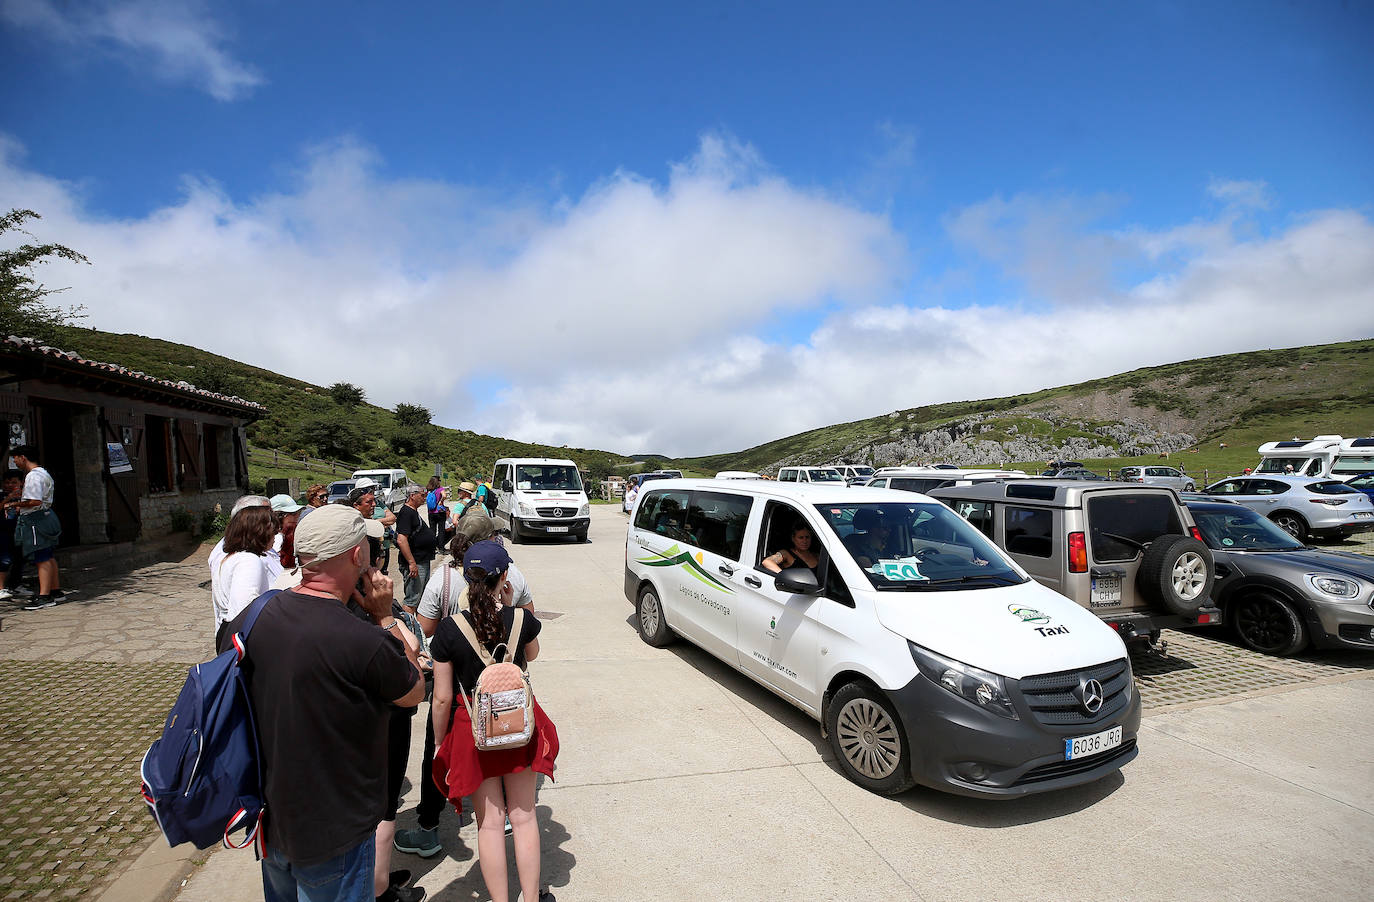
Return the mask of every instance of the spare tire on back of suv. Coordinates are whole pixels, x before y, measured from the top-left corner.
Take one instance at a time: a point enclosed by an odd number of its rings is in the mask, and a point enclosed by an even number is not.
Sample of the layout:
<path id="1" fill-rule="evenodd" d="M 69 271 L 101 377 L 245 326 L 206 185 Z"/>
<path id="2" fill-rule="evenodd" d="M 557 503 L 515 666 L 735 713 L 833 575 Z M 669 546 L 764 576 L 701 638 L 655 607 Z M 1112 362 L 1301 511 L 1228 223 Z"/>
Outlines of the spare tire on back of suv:
<path id="1" fill-rule="evenodd" d="M 1146 548 L 1137 575 L 1137 586 L 1148 599 L 1159 602 L 1174 613 L 1190 617 L 1196 615 L 1199 608 L 1210 603 L 1209 596 L 1213 581 L 1213 556 L 1204 543 L 1192 537 L 1177 535 L 1162 535 Z"/>

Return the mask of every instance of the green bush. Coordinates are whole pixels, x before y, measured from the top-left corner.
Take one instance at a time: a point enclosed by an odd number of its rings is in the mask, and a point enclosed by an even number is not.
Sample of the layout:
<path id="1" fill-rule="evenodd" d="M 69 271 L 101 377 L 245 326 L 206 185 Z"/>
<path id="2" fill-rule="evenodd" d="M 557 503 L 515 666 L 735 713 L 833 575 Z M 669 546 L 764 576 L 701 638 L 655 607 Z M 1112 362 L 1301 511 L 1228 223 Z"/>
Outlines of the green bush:
<path id="1" fill-rule="evenodd" d="M 179 507 L 173 509 L 170 513 L 170 524 L 172 532 L 183 533 L 191 533 L 196 525 L 196 517 L 188 509 Z"/>

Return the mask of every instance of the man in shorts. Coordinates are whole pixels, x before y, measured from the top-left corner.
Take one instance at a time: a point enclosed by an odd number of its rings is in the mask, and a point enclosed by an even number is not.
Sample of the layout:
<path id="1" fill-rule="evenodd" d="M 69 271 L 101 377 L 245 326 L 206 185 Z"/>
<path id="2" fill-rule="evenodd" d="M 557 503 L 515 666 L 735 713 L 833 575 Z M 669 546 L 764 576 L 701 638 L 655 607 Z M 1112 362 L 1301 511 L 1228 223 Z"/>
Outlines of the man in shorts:
<path id="1" fill-rule="evenodd" d="M 54 555 L 61 535 L 61 525 L 52 507 L 55 491 L 54 481 L 48 471 L 38 464 L 36 451 L 30 444 L 14 448 L 12 455 L 15 466 L 25 474 L 21 499 L 6 503 L 6 508 L 19 511 L 16 533 L 16 543 L 26 562 L 33 564 L 37 570 L 39 582 L 39 593 L 24 609 L 35 610 L 52 607 L 66 600 L 66 595 L 60 588 L 60 576 L 57 563 Z"/>

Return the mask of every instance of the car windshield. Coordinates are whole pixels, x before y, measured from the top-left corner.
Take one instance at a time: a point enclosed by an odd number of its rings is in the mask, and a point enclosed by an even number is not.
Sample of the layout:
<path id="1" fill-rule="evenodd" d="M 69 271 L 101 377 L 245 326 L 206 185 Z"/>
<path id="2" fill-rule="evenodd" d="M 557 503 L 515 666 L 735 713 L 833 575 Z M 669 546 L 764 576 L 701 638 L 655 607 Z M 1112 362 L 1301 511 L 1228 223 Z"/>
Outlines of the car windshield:
<path id="1" fill-rule="evenodd" d="M 546 491 L 550 490 L 581 491 L 582 485 L 579 474 L 575 465 L 522 465 L 517 468 L 517 489 L 524 491 Z"/>
<path id="2" fill-rule="evenodd" d="M 332 483 L 329 487 L 329 499 L 332 500 L 336 498 L 347 496 L 353 487 L 355 483 L 351 481 L 347 482 L 340 482 Z"/>
<path id="3" fill-rule="evenodd" d="M 1190 510 L 1208 546 L 1218 550 L 1255 551 L 1288 551 L 1300 549 L 1304 546 L 1281 528 L 1257 512 L 1239 505 L 1222 510 L 1211 510 L 1190 506 Z"/>
<path id="4" fill-rule="evenodd" d="M 875 470 L 871 467 L 863 466 L 856 466 L 851 468 L 858 477 L 871 477 Z"/>
<path id="5" fill-rule="evenodd" d="M 811 482 L 844 481 L 840 473 L 833 469 L 808 469 L 807 474 Z"/>
<path id="6" fill-rule="evenodd" d="M 1300 473 L 1309 461 L 1308 457 L 1265 457 L 1261 462 L 1255 473 L 1282 474 L 1286 472 Z"/>
<path id="7" fill-rule="evenodd" d="M 969 523 L 939 503 L 907 503 L 826 504 L 815 507 L 839 538 L 842 546 L 876 589 L 891 591 L 917 591 L 984 588 L 1025 582 L 998 549 Z"/>

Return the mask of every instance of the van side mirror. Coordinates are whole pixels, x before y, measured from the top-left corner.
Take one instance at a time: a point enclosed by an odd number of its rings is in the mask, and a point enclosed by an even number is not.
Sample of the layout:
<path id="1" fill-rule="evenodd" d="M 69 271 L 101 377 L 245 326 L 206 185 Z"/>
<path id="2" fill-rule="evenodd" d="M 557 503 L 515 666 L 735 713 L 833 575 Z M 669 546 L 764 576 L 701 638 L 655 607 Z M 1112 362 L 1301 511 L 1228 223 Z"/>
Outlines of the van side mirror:
<path id="1" fill-rule="evenodd" d="M 775 588 L 779 591 L 796 594 L 813 595 L 820 594 L 821 588 L 815 575 L 808 567 L 792 567 L 781 571 L 776 577 L 774 582 Z"/>
<path id="2" fill-rule="evenodd" d="M 513 486 L 510 480 L 507 479 L 502 482 L 501 490 L 504 492 L 509 492 L 513 491 Z"/>

